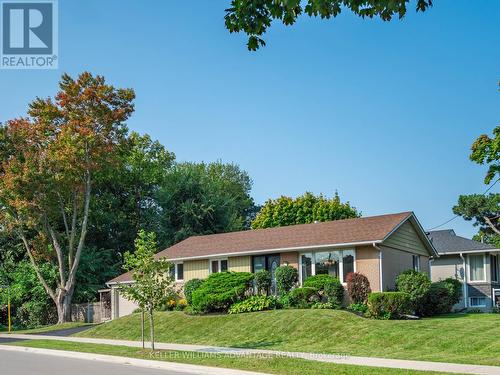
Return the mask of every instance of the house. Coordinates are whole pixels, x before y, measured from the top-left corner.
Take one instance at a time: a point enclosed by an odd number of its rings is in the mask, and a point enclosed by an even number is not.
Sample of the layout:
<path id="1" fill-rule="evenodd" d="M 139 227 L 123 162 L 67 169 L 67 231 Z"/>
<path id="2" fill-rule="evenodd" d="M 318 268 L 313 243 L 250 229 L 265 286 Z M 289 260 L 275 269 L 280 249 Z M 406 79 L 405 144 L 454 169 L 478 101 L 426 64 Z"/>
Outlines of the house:
<path id="1" fill-rule="evenodd" d="M 422 270 L 429 273 L 429 260 L 438 255 L 414 214 L 409 212 L 386 215 L 289 226 L 191 237 L 158 253 L 156 257 L 167 257 L 174 265 L 172 272 L 178 285 L 194 278 L 203 279 L 216 272 L 231 271 L 244 272 L 256 272 L 263 269 L 269 270 L 274 277 L 274 270 L 281 265 L 291 265 L 299 270 L 300 284 L 311 275 L 326 274 L 337 277 L 344 283 L 348 273 L 356 271 L 366 275 L 373 291 L 386 291 L 394 288 L 396 275 L 408 269 Z M 118 287 L 120 283 L 131 283 L 131 273 L 126 273 L 106 283 L 111 289 L 112 318 L 120 317 L 131 313 L 137 306 L 120 296 Z"/>
<path id="2" fill-rule="evenodd" d="M 432 280 L 436 281 L 450 277 L 460 280 L 463 285 L 462 301 L 454 307 L 458 309 L 470 308 L 488 310 L 495 306 L 500 306 L 500 250 L 490 245 L 457 236 L 453 230 L 430 231 L 428 235 L 440 257 L 431 261 Z"/>

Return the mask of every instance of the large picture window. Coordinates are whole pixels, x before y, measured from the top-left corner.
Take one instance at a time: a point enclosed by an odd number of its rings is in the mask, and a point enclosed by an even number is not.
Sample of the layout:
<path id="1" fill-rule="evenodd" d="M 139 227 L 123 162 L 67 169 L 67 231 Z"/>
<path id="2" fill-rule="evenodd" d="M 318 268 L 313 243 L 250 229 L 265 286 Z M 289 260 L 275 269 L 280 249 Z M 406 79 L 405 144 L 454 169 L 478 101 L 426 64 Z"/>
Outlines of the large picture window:
<path id="1" fill-rule="evenodd" d="M 301 281 L 304 282 L 309 277 L 313 275 L 318 275 L 325 274 L 337 278 L 343 282 L 346 281 L 347 274 L 354 271 L 354 261 L 355 256 L 354 250 L 335 250 L 330 251 L 324 251 L 301 254 L 300 271 Z"/>
<path id="2" fill-rule="evenodd" d="M 477 255 L 469 255 L 469 260 L 470 280 L 473 281 L 485 281 L 485 279 L 484 254 L 481 254 Z"/>

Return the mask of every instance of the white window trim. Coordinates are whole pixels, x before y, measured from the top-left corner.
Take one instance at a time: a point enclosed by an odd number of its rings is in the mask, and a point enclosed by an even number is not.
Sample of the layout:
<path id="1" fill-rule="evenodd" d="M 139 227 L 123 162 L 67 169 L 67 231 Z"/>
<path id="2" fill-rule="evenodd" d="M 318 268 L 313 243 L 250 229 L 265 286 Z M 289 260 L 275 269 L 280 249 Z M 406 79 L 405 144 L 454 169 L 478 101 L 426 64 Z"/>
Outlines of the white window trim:
<path id="1" fill-rule="evenodd" d="M 177 282 L 181 282 L 185 279 L 179 279 L 178 274 L 178 265 L 181 264 L 183 265 L 183 262 L 179 262 L 175 263 L 172 264 L 174 264 L 174 268 L 175 280 Z"/>
<path id="2" fill-rule="evenodd" d="M 469 281 L 468 279 L 469 284 L 479 283 L 483 283 L 487 282 L 487 275 L 486 258 L 486 254 L 482 253 L 483 254 L 471 254 L 467 255 L 467 270 L 466 270 L 468 277 Z M 470 263 L 470 257 L 473 256 L 478 256 L 481 255 L 483 259 L 483 274 L 484 278 L 481 280 L 472 280 L 472 277 Z"/>
<path id="3" fill-rule="evenodd" d="M 477 297 L 469 297 L 469 307 L 474 308 L 482 308 L 486 307 L 486 303 L 487 297 L 479 297 L 475 296 Z M 484 304 L 480 305 L 473 305 L 471 301 L 475 298 L 478 299 L 482 298 L 485 301 Z"/>
<path id="4" fill-rule="evenodd" d="M 212 274 L 212 263 L 213 261 L 217 261 L 218 265 L 218 273 L 222 272 L 221 269 L 221 261 L 226 261 L 227 263 L 227 267 L 229 272 L 229 263 L 228 258 L 211 258 L 213 259 L 209 259 L 209 274 Z"/>
<path id="5" fill-rule="evenodd" d="M 299 281 L 300 285 L 303 285 L 302 274 L 302 255 L 307 254 L 312 254 L 311 267 L 311 271 L 312 275 L 316 275 L 316 271 L 315 267 L 316 261 L 315 257 L 316 253 L 329 252 L 340 252 L 339 269 L 339 280 L 341 281 L 342 285 L 346 285 L 346 282 L 344 282 L 343 256 L 344 251 L 353 251 L 354 272 L 356 272 L 356 248 L 347 248 L 345 249 L 321 249 L 314 251 L 308 251 L 299 253 L 299 261 L 298 259 L 299 267 Z"/>

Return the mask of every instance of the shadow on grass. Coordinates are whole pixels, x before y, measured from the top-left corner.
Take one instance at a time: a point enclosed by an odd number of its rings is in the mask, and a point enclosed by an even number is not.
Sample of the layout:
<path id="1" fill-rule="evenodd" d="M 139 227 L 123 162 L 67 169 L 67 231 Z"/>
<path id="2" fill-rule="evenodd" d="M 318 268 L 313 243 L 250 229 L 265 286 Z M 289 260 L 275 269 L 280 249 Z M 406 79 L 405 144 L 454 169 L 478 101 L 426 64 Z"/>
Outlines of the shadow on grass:
<path id="1" fill-rule="evenodd" d="M 283 343 L 283 340 L 275 340 L 277 341 L 272 341 L 252 342 L 247 342 L 243 344 L 237 344 L 230 346 L 234 348 L 251 349 L 259 349 L 271 347 L 278 345 Z"/>

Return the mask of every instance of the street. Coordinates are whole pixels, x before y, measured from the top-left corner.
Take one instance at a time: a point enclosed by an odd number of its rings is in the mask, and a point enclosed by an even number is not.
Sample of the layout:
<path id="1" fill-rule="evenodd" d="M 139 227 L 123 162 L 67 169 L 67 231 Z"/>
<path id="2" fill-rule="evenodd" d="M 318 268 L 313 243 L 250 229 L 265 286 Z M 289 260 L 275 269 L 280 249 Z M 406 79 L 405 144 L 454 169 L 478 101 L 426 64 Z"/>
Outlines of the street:
<path id="1" fill-rule="evenodd" d="M 3 351 L 3 349 L 0 354 L 1 373 L 12 375 L 85 375 L 89 374 L 96 375 L 109 375 L 113 374 L 128 375 L 166 375 L 189 374 L 189 372 L 179 372 L 155 369 L 144 368 L 133 366 L 114 364 L 97 361 L 67 358 L 40 354 Z"/>

